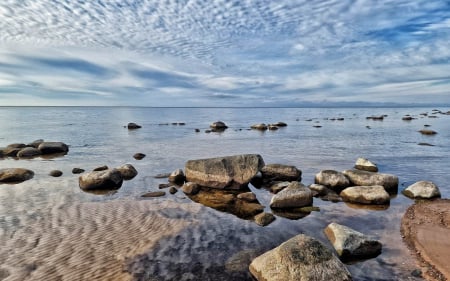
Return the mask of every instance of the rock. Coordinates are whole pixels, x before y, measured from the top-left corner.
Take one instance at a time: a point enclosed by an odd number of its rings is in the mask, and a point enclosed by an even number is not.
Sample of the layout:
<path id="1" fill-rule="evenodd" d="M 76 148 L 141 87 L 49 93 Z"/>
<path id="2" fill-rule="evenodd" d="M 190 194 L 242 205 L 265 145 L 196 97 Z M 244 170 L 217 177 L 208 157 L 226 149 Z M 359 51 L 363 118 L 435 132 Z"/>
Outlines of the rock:
<path id="1" fill-rule="evenodd" d="M 168 178 L 170 175 L 170 173 L 160 173 L 162 174 L 158 174 L 153 177 L 156 178 L 160 178 L 158 179 L 163 178 Z"/>
<path id="2" fill-rule="evenodd" d="M 4 149 L 3 150 L 3 155 L 9 157 L 17 157 L 18 152 L 24 148 L 7 147 Z"/>
<path id="3" fill-rule="evenodd" d="M 0 183 L 17 183 L 25 181 L 30 179 L 34 176 L 34 172 L 30 170 L 21 168 L 6 168 L 4 169 L 0 169 Z"/>
<path id="4" fill-rule="evenodd" d="M 169 179 L 169 182 L 178 183 L 182 183 L 184 182 L 186 178 L 184 173 L 182 169 L 178 169 L 174 171 L 169 175 L 168 181 Z"/>
<path id="5" fill-rule="evenodd" d="M 132 123 L 128 123 L 127 128 L 130 129 L 138 129 L 143 127 L 135 123 L 130 122 Z"/>
<path id="6" fill-rule="evenodd" d="M 268 129 L 268 126 L 267 125 L 263 123 L 258 123 L 260 124 L 255 124 L 251 126 L 251 129 L 260 130 L 260 131 L 264 131 Z"/>
<path id="7" fill-rule="evenodd" d="M 277 181 L 297 181 L 301 180 L 301 171 L 299 170 L 294 166 L 285 165 L 279 164 L 269 164 L 262 167 L 261 171 L 263 179 L 266 182 Z"/>
<path id="8" fill-rule="evenodd" d="M 210 127 L 212 130 L 216 130 L 221 131 L 227 129 L 228 127 L 225 123 L 221 121 L 216 121 L 218 122 L 212 122 L 214 123 L 210 124 Z"/>
<path id="9" fill-rule="evenodd" d="M 378 241 L 371 238 L 361 233 L 346 226 L 335 223 L 331 223 L 325 228 L 324 232 L 331 243 L 335 249 L 339 257 L 344 260 L 353 260 L 357 259 L 370 258 L 378 256 L 381 252 L 382 248 L 382 244 Z"/>
<path id="10" fill-rule="evenodd" d="M 72 171 L 73 174 L 80 174 L 84 172 L 86 170 L 79 168 L 73 168 Z"/>
<path id="11" fill-rule="evenodd" d="M 168 183 L 161 183 L 163 184 L 159 184 L 158 187 L 160 189 L 168 188 L 172 186 L 172 184 Z"/>
<path id="12" fill-rule="evenodd" d="M 418 145 L 425 146 L 435 146 L 433 144 L 421 142 L 419 143 L 418 144 Z"/>
<path id="13" fill-rule="evenodd" d="M 355 164 L 354 168 L 360 170 L 372 172 L 378 172 L 378 168 L 376 164 L 372 162 L 367 159 L 363 158 L 358 158 Z"/>
<path id="14" fill-rule="evenodd" d="M 317 196 L 323 196 L 327 194 L 328 194 L 329 190 L 330 191 L 332 190 L 328 188 L 324 185 L 318 184 L 310 184 L 312 185 L 308 186 L 311 190 L 317 194 Z"/>
<path id="15" fill-rule="evenodd" d="M 130 180 L 134 178 L 138 173 L 136 169 L 130 164 L 126 164 L 116 168 L 121 174 L 123 179 L 126 180 Z"/>
<path id="16" fill-rule="evenodd" d="M 355 186 L 349 187 L 343 190 L 340 195 L 345 202 L 357 203 L 362 204 L 366 204 L 387 205 L 390 201 L 390 197 L 383 186 L 379 185 L 372 186 Z"/>
<path id="17" fill-rule="evenodd" d="M 410 121 L 414 119 L 412 116 L 407 115 L 407 116 L 402 117 L 402 120 L 405 121 Z"/>
<path id="18" fill-rule="evenodd" d="M 36 148 L 32 147 L 26 147 L 17 152 L 17 157 L 22 158 L 29 158 L 41 155 L 41 151 Z"/>
<path id="19" fill-rule="evenodd" d="M 257 174 L 252 178 L 250 182 L 253 186 L 257 188 L 261 188 L 263 185 L 264 184 L 261 172 L 257 172 Z"/>
<path id="20" fill-rule="evenodd" d="M 315 177 L 315 183 L 317 184 L 324 185 L 333 190 L 339 191 L 349 186 L 350 186 L 350 182 L 348 178 L 342 173 L 337 171 L 331 170 L 323 170 L 316 174 Z"/>
<path id="21" fill-rule="evenodd" d="M 58 177 L 62 176 L 63 172 L 59 170 L 54 170 L 50 171 L 49 175 L 53 177 Z"/>
<path id="22" fill-rule="evenodd" d="M 37 149 L 41 143 L 45 142 L 44 141 L 43 139 L 40 139 L 36 140 L 26 145 L 29 147 L 33 147 Z"/>
<path id="23" fill-rule="evenodd" d="M 366 119 L 368 119 L 382 121 L 384 120 L 384 115 L 380 115 L 382 116 L 374 116 L 366 117 Z"/>
<path id="24" fill-rule="evenodd" d="M 82 190 L 92 190 L 119 189 L 122 185 L 123 179 L 122 175 L 120 171 L 116 169 L 110 169 L 106 170 L 100 171 L 95 171 L 83 174 L 79 178 L 79 185 Z"/>
<path id="25" fill-rule="evenodd" d="M 429 199 L 437 197 L 440 197 L 441 195 L 439 188 L 432 182 L 428 181 L 419 181 L 409 186 L 401 192 L 405 195 L 410 198 L 417 199 Z"/>
<path id="26" fill-rule="evenodd" d="M 274 183 L 274 184 L 270 186 L 270 192 L 276 194 L 282 190 L 289 186 L 290 182 L 286 181 L 282 182 L 280 182 Z"/>
<path id="27" fill-rule="evenodd" d="M 68 146 L 65 143 L 61 142 L 42 142 L 38 147 L 42 154 L 46 154 L 63 153 L 67 153 L 69 150 Z"/>
<path id="28" fill-rule="evenodd" d="M 437 132 L 433 130 L 427 129 L 423 129 L 419 131 L 421 134 L 426 135 L 433 135 L 437 134 Z"/>
<path id="29" fill-rule="evenodd" d="M 149 192 L 142 195 L 140 196 L 143 197 L 160 197 L 165 195 L 166 193 L 163 191 L 155 191 L 153 192 Z"/>
<path id="30" fill-rule="evenodd" d="M 288 187 L 287 187 L 272 197 L 270 204 L 270 208 L 297 208 L 312 205 L 313 201 L 312 194 L 311 190 L 302 184 L 298 182 L 291 182 Z"/>
<path id="31" fill-rule="evenodd" d="M 142 153 L 137 153 L 133 155 L 133 158 L 137 160 L 142 160 L 146 155 Z"/>
<path id="32" fill-rule="evenodd" d="M 278 130 L 279 128 L 276 126 L 272 125 L 268 125 L 268 129 L 272 131 L 274 130 Z"/>
<path id="33" fill-rule="evenodd" d="M 239 193 L 237 196 L 237 198 L 248 202 L 256 202 L 257 200 L 256 195 L 252 192 L 246 192 L 244 193 Z"/>
<path id="34" fill-rule="evenodd" d="M 170 194 L 174 194 L 178 192 L 178 189 L 176 187 L 172 186 L 169 188 L 169 192 Z"/>
<path id="35" fill-rule="evenodd" d="M 5 148 L 25 148 L 26 146 L 25 144 L 21 143 L 12 143 L 14 144 L 10 144 Z"/>
<path id="36" fill-rule="evenodd" d="M 266 226 L 273 222 L 275 220 L 275 216 L 274 215 L 269 213 L 264 212 L 259 214 L 258 214 L 254 216 L 255 223 L 261 226 Z"/>
<path id="37" fill-rule="evenodd" d="M 285 127 L 288 125 L 286 123 L 282 122 L 278 122 L 271 125 L 273 125 L 279 127 Z"/>
<path id="38" fill-rule="evenodd" d="M 398 188 L 398 177 L 394 175 L 388 174 L 377 173 L 365 171 L 357 170 L 347 170 L 342 173 L 346 175 L 352 185 L 357 186 L 365 186 L 380 185 L 384 187 L 388 192 L 396 193 Z"/>
<path id="39" fill-rule="evenodd" d="M 239 189 L 246 186 L 264 165 L 264 162 L 261 156 L 256 154 L 248 154 L 242 155 L 195 160 L 189 160 L 185 166 L 185 173 L 187 181 L 196 183 L 202 186 L 223 189 Z"/>
<path id="40" fill-rule="evenodd" d="M 200 131 L 200 129 L 196 128 L 194 131 L 197 133 L 201 132 Z"/>
<path id="41" fill-rule="evenodd" d="M 259 281 L 291 281 L 298 280 L 307 281 L 330 280 L 348 281 L 352 280 L 350 273 L 342 262 L 328 249 L 322 243 L 315 239 L 302 234 L 300 234 L 283 243 L 279 246 L 259 256 L 253 260 L 249 267 L 251 274 Z"/>
<path id="42" fill-rule="evenodd" d="M 191 182 L 187 182 L 182 186 L 182 190 L 185 194 L 189 195 L 193 195 L 197 194 L 200 190 L 200 186 L 198 184 Z"/>
<path id="43" fill-rule="evenodd" d="M 108 166 L 104 165 L 102 166 L 100 166 L 93 169 L 93 171 L 102 171 L 107 170 L 110 168 Z"/>

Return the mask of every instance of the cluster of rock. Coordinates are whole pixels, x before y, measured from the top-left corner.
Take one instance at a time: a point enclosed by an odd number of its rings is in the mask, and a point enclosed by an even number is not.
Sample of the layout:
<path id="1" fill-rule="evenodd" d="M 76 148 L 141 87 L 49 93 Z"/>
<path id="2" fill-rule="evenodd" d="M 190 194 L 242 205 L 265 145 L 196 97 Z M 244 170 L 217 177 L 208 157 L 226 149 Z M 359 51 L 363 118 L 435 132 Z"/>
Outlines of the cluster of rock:
<path id="1" fill-rule="evenodd" d="M 15 143 L 7 145 L 5 148 L 0 148 L 0 157 L 6 157 L 27 158 L 31 158 L 39 156 L 58 154 L 62 154 L 64 155 L 68 153 L 69 149 L 68 145 L 62 142 L 47 142 L 41 139 L 32 142 L 28 144 L 22 143 Z"/>
<path id="2" fill-rule="evenodd" d="M 135 177 L 138 173 L 136 169 L 130 164 L 126 164 L 119 167 L 111 169 L 105 166 L 100 168 L 84 174 L 79 177 L 79 186 L 82 190 L 86 191 L 105 190 L 113 190 L 118 189 L 121 187 L 124 180 L 130 180 Z"/>
<path id="3" fill-rule="evenodd" d="M 286 123 L 282 122 L 279 122 L 271 124 L 260 123 L 251 125 L 251 127 L 249 128 L 262 131 L 271 130 L 277 130 L 281 127 L 286 127 L 287 125 Z"/>

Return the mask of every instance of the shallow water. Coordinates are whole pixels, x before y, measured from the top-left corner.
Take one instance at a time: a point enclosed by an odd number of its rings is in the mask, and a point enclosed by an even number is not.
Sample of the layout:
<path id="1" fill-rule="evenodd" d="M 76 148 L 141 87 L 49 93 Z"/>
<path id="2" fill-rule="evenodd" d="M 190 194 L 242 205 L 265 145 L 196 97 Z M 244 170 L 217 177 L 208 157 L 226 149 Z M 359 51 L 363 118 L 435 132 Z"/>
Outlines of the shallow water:
<path id="1" fill-rule="evenodd" d="M 432 113 L 432 108 L 352 108 L 348 109 L 212 108 L 114 108 L 51 107 L 40 108 L 0 107 L 0 146 L 20 142 L 27 143 L 40 138 L 50 141 L 63 141 L 71 146 L 67 156 L 48 159 L 17 160 L 6 158 L 0 160 L 0 168 L 21 167 L 34 170 L 34 179 L 15 185 L 0 184 L 0 280 L 107 280 L 113 278 L 136 280 L 251 280 L 247 267 L 252 258 L 300 233 L 308 234 L 330 245 L 322 232 L 328 223 L 335 221 L 380 239 L 383 244 L 383 253 L 376 258 L 347 265 L 355 280 L 418 280 L 410 274 L 417 267 L 400 238 L 400 218 L 412 201 L 400 194 L 392 198 L 390 206 L 385 210 L 362 209 L 345 203 L 333 203 L 314 198 L 314 205 L 321 209 L 299 220 L 291 220 L 278 216 L 275 222 L 266 227 L 194 203 L 180 192 L 159 198 L 144 199 L 139 196 L 146 192 L 158 190 L 158 185 L 167 181 L 153 176 L 183 167 L 186 160 L 245 153 L 259 153 L 267 163 L 295 164 L 303 172 L 302 181 L 306 185 L 312 183 L 317 172 L 326 169 L 342 170 L 351 168 L 358 157 L 365 157 L 377 163 L 381 172 L 398 175 L 401 183 L 399 190 L 419 180 L 431 180 L 439 186 L 443 197 L 449 198 L 450 169 L 447 164 L 450 153 L 450 116 L 436 114 L 437 119 L 418 115 L 424 112 Z M 114 167 L 131 162 L 140 173 L 133 180 L 125 182 L 117 192 L 104 195 L 85 193 L 78 188 L 78 176 L 71 173 L 72 168 L 79 167 L 89 170 L 102 165 Z M 285 121 L 288 126 L 277 131 L 262 132 L 247 130 L 252 123 Z M 210 122 L 223 120 L 230 128 L 222 133 L 204 133 Z M 269 206 L 271 195 L 267 190 L 250 187 L 262 205 Z M 417 132 L 427 123 L 439 134 L 425 137 Z M 144 127 L 131 132 L 122 126 L 134 121 Z M 61 178 L 53 178 L 47 175 L 53 168 L 64 172 Z M 388 114 L 384 121 L 367 120 L 366 116 Z M 131 157 L 136 151 L 148 155 L 138 162 Z M 419 118 L 408 122 L 400 120 L 407 113 Z M 172 125 L 171 122 L 185 122 L 187 125 Z M 435 146 L 418 146 L 421 141 Z M 344 121 L 328 120 L 336 117 L 343 117 Z M 57 266 L 49 266 L 59 260 L 63 261 Z M 197 128 L 201 129 L 200 134 L 193 131 Z M 440 108 L 444 113 L 450 109 Z"/>

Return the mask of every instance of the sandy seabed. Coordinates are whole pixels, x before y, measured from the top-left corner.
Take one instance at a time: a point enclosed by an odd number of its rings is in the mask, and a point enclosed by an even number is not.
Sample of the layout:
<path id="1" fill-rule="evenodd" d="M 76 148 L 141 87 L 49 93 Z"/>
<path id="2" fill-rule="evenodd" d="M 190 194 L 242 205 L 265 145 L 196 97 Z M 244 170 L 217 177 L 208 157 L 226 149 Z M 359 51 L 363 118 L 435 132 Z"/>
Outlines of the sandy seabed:
<path id="1" fill-rule="evenodd" d="M 20 223 L 21 227 L 13 231 L 5 231 L 0 234 L 0 279 L 5 281 L 48 280 L 132 280 L 133 276 L 125 270 L 127 261 L 148 250 L 163 237 L 176 234 L 189 224 L 196 223 L 192 219 L 186 218 L 172 217 L 165 215 L 160 210 L 189 208 L 189 212 L 193 213 L 197 211 L 195 206 L 179 204 L 168 201 L 163 202 L 122 200 L 109 202 L 95 202 L 56 206 L 39 215 L 31 216 L 25 221 Z"/>

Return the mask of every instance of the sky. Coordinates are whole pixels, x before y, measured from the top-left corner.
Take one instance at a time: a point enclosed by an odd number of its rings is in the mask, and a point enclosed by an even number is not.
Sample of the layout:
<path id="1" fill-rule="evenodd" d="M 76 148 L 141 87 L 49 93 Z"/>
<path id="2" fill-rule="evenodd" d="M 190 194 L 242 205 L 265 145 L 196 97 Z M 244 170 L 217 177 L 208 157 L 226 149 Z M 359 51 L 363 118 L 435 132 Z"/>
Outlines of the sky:
<path id="1" fill-rule="evenodd" d="M 191 0 L 0 0 L 0 106 L 168 106 L 283 106 L 371 104 L 425 104 L 450 105 L 450 0 L 254 0 L 211 1 Z"/>

